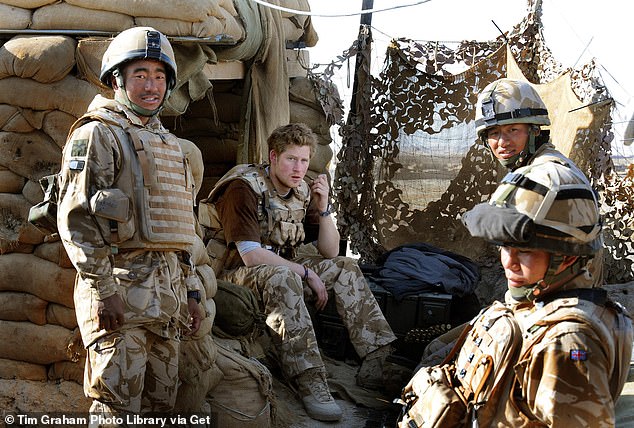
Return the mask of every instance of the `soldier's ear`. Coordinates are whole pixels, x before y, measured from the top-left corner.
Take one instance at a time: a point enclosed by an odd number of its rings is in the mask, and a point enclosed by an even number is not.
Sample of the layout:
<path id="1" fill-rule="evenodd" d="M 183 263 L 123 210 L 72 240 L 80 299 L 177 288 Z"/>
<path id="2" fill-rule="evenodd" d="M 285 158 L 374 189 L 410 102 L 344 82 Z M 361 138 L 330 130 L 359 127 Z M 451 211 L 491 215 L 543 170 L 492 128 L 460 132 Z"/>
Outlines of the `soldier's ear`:
<path id="1" fill-rule="evenodd" d="M 565 270 L 565 269 L 571 265 L 576 262 L 579 257 L 577 256 L 567 255 L 565 256 L 564 256 L 562 261 L 558 270 L 561 271 Z"/>

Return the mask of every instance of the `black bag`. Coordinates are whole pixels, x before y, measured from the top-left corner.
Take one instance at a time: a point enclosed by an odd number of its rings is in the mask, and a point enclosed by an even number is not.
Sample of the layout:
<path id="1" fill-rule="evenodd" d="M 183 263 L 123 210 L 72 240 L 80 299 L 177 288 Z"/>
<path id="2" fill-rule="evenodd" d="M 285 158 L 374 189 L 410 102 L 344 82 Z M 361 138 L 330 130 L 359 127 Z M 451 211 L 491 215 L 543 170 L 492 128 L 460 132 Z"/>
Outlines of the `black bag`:
<path id="1" fill-rule="evenodd" d="M 57 209 L 59 189 L 59 173 L 42 177 L 39 181 L 41 187 L 44 192 L 44 197 L 42 201 L 29 209 L 28 222 L 32 224 L 45 233 L 49 235 L 57 234 Z"/>

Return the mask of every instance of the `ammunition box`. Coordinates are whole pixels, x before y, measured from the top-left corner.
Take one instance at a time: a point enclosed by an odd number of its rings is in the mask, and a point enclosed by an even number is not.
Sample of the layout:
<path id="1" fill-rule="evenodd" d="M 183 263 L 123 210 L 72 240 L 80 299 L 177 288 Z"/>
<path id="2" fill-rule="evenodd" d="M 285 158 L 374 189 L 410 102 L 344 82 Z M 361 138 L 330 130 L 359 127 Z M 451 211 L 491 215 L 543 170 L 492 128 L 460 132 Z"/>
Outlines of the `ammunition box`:
<path id="1" fill-rule="evenodd" d="M 452 294 L 432 291 L 423 291 L 415 295 L 408 296 L 399 301 L 388 291 L 368 278 L 368 282 L 380 308 L 398 339 L 394 344 L 397 354 L 412 356 L 406 349 L 414 345 L 404 342 L 405 335 L 412 330 L 440 325 L 447 325 L 451 323 L 451 312 Z M 323 311 L 317 312 L 311 308 L 311 314 L 318 342 L 320 347 L 324 354 L 334 359 L 343 360 L 347 358 L 359 359 L 350 342 L 348 333 L 341 320 L 336 310 L 334 299 L 330 299 Z M 413 346 L 418 350 L 419 346 Z"/>

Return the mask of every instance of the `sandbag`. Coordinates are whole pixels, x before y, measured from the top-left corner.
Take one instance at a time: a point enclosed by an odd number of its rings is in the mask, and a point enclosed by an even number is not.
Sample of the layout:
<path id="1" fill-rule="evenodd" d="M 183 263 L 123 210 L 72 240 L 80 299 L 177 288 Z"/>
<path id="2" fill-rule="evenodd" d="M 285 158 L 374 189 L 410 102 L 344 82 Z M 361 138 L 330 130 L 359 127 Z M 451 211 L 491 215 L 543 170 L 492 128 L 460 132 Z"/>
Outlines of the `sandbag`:
<path id="1" fill-rule="evenodd" d="M 74 308 L 73 297 L 73 290 L 76 273 L 75 269 L 64 269 L 53 263 L 42 259 L 32 254 L 11 253 L 0 255 L 0 291 L 20 291 L 35 295 L 46 301 L 60 304 L 70 308 Z"/>
<path id="2" fill-rule="evenodd" d="M 19 30 L 28 28 L 31 22 L 32 15 L 30 10 L 29 10 L 0 3 L 0 28 L 7 30 Z"/>
<path id="3" fill-rule="evenodd" d="M 179 364 L 179 375 L 181 379 L 191 383 L 197 382 L 201 373 L 213 367 L 217 356 L 217 348 L 211 336 L 208 334 L 195 339 L 191 338 L 185 338 L 181 343 L 181 357 L 186 364 Z"/>
<path id="4" fill-rule="evenodd" d="M 44 234 L 26 221 L 31 205 L 22 194 L 18 194 L 0 193 L 0 235 L 3 239 L 17 241 L 23 243 L 37 245 L 44 241 Z"/>
<path id="5" fill-rule="evenodd" d="M 31 27 L 33 29 L 57 29 L 120 32 L 124 30 L 135 26 L 134 18 L 129 15 L 107 11 L 95 10 L 89 10 L 66 3 L 58 3 L 39 8 L 33 12 Z"/>
<path id="6" fill-rule="evenodd" d="M 38 297 L 31 294 L 20 292 L 9 292 L 5 291 L 0 293 L 0 320 L 13 321 L 29 321 L 40 326 L 46 324 L 46 310 L 48 302 Z"/>
<path id="7" fill-rule="evenodd" d="M 323 109 L 316 96 L 316 90 L 311 80 L 306 77 L 295 77 L 290 79 L 289 94 L 289 99 L 294 102 L 298 102 L 318 111 L 322 111 Z"/>
<path id="8" fill-rule="evenodd" d="M 13 172 L 6 167 L 0 166 L 0 193 L 9 193 L 16 194 L 21 193 L 22 189 L 25 184 L 26 180 L 25 178 Z"/>
<path id="9" fill-rule="evenodd" d="M 317 147 L 314 155 L 310 158 L 309 169 L 316 172 L 323 173 L 328 170 L 328 166 L 334 155 L 332 148 L 328 145 L 317 145 Z"/>
<path id="10" fill-rule="evenodd" d="M 201 151 L 192 141 L 178 137 L 178 142 L 185 157 L 189 164 L 194 180 L 194 196 L 195 198 L 202 184 L 204 166 Z M 201 241 L 201 245 L 204 246 Z"/>
<path id="11" fill-rule="evenodd" d="M 272 376 L 268 369 L 255 359 L 245 357 L 235 351 L 217 343 L 218 347 L 218 354 L 216 360 L 216 364 L 223 373 L 223 379 L 207 394 L 207 400 L 211 406 L 212 416 L 218 427 L 229 428 L 267 428 L 271 426 Z"/>
<path id="12" fill-rule="evenodd" d="M 46 309 L 46 321 L 48 324 L 57 325 L 70 329 L 75 329 L 78 325 L 76 317 L 75 310 L 59 304 L 53 303 L 49 303 Z"/>
<path id="13" fill-rule="evenodd" d="M 33 252 L 33 254 L 43 259 L 54 263 L 60 267 L 67 268 L 72 268 L 73 266 L 64 247 L 61 241 L 55 241 L 53 242 L 46 242 L 37 246 Z"/>
<path id="14" fill-rule="evenodd" d="M 4 104 L 0 105 L 0 129 L 9 132 L 31 132 L 35 129 L 22 114 L 17 107 Z"/>
<path id="15" fill-rule="evenodd" d="M 27 362 L 0 358 L 0 379 L 17 379 L 39 381 L 47 381 L 47 371 L 46 366 Z"/>
<path id="16" fill-rule="evenodd" d="M 181 384 L 178 391 L 176 408 L 181 412 L 198 412 L 202 411 L 205 404 L 205 398 L 208 392 L 216 386 L 223 376 L 222 371 L 216 366 L 215 362 L 217 355 L 217 348 L 212 338 L 209 334 L 197 339 L 188 338 L 181 341 L 179 363 L 179 377 Z"/>
<path id="17" fill-rule="evenodd" d="M 47 375 L 48 380 L 64 380 L 76 382 L 80 385 L 83 385 L 83 381 L 85 365 L 85 357 L 76 362 L 70 361 L 59 361 L 54 363 L 49 367 Z"/>
<path id="18" fill-rule="evenodd" d="M 61 149 L 62 149 L 66 141 L 70 129 L 73 123 L 76 121 L 77 117 L 65 112 L 58 110 L 50 110 L 45 115 L 41 130 L 46 133 L 56 144 Z"/>
<path id="19" fill-rule="evenodd" d="M 3 0 L 2 3 L 9 5 L 27 9 L 35 9 L 55 2 L 59 0 Z"/>
<path id="20" fill-rule="evenodd" d="M 313 108 L 300 102 L 290 101 L 289 105 L 290 111 L 290 122 L 295 122 L 304 123 L 310 127 L 314 132 L 320 135 L 330 135 L 330 128 L 325 115 L 321 109 L 319 110 Z"/>
<path id="21" fill-rule="evenodd" d="M 0 103 L 10 104 L 16 106 L 38 110 L 60 110 L 76 117 L 82 116 L 93 99 L 100 91 L 98 87 L 68 74 L 67 76 L 59 81 L 45 84 L 29 79 L 24 79 L 17 77 L 8 77 L 0 80 Z"/>
<path id="22" fill-rule="evenodd" d="M 0 343 L 4 344 L 0 348 L 0 358 L 5 358 L 39 364 L 51 364 L 58 361 L 70 361 L 71 357 L 68 353 L 68 346 L 72 343 L 73 332 L 63 327 L 46 324 L 41 326 L 28 322 L 4 321 L 0 320 Z"/>
<path id="23" fill-rule="evenodd" d="M 106 11 L 110 11 L 129 15 L 135 17 L 153 17 L 173 19 L 192 22 L 202 21 L 207 16 L 220 16 L 220 9 L 216 0 L 173 0 L 167 1 L 145 0 L 65 0 L 66 3 L 88 9 Z"/>
<path id="24" fill-rule="evenodd" d="M 27 133 L 0 132 L 0 165 L 4 166 L 17 174 L 37 182 L 41 177 L 58 172 L 61 164 L 61 150 L 47 135 L 40 131 L 36 131 Z"/>
<path id="25" fill-rule="evenodd" d="M 25 35 L 13 37 L 0 48 L 0 79 L 9 76 L 15 76 L 23 78 L 31 78 L 37 82 L 48 83 L 59 80 L 66 76 L 75 65 L 75 54 L 76 40 L 70 37 L 58 35 L 38 36 Z"/>
<path id="26" fill-rule="evenodd" d="M 210 265 L 206 264 L 197 267 L 197 273 L 202 283 L 205 290 L 205 294 L 208 299 L 212 298 L 216 295 L 217 291 L 217 280 L 214 272 Z"/>
<path id="27" fill-rule="evenodd" d="M 141 26 L 149 26 L 153 27 L 167 35 L 174 36 L 189 36 L 201 38 L 215 38 L 219 36 L 225 38 L 238 42 L 244 38 L 245 30 L 237 17 L 230 14 L 227 10 L 220 8 L 218 16 L 206 16 L 201 22 L 193 22 L 176 19 L 162 18 L 136 17 L 135 22 Z"/>

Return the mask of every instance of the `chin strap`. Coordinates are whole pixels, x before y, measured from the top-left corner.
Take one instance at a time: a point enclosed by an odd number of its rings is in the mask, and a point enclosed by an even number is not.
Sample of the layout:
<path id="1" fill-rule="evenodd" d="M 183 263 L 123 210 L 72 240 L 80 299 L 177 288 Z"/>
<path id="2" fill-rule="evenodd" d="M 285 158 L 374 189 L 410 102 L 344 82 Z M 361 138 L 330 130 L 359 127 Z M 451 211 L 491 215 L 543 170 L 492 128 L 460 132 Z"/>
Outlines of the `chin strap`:
<path id="1" fill-rule="evenodd" d="M 547 294 L 552 286 L 557 285 L 564 284 L 581 274 L 588 261 L 588 257 L 578 257 L 578 259 L 564 270 L 556 274 L 555 273 L 563 261 L 565 256 L 558 254 L 551 254 L 548 269 L 544 277 L 540 280 L 533 284 L 526 285 L 521 287 L 509 287 L 510 294 L 514 300 L 521 301 L 533 301 L 537 299 L 541 299 L 545 294 Z"/>

